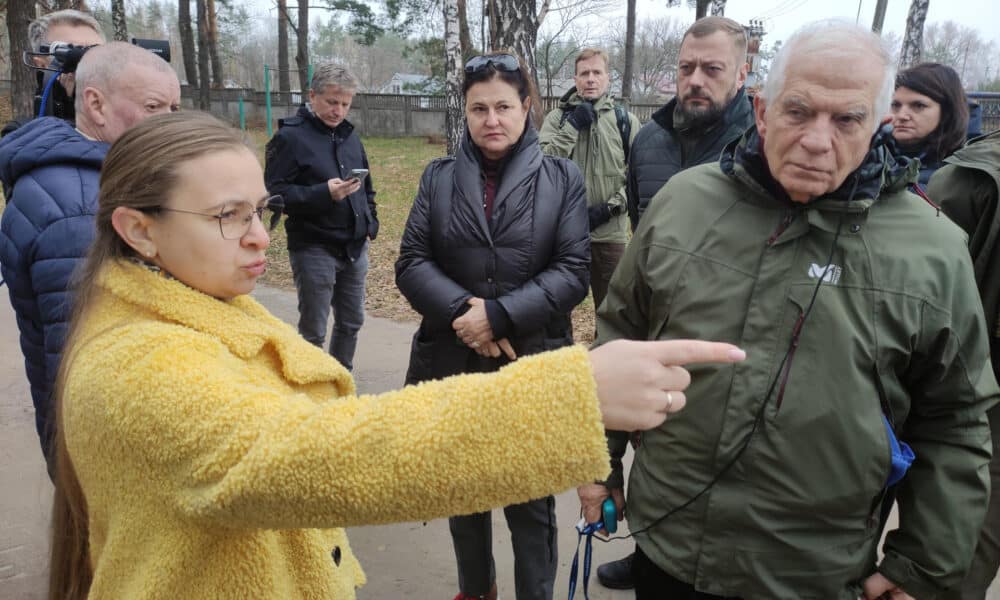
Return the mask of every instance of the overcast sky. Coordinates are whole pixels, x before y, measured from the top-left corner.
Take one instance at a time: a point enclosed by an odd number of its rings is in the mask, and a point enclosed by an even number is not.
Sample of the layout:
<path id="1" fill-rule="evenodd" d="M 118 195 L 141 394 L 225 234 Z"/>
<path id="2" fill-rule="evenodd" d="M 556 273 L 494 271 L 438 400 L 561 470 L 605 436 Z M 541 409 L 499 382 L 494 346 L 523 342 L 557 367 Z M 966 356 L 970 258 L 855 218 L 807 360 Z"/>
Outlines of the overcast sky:
<path id="1" fill-rule="evenodd" d="M 762 20 L 767 34 L 763 41 L 769 46 L 776 41 L 786 39 L 802 24 L 819 19 L 839 17 L 855 20 L 858 16 L 859 0 L 728 0 L 725 15 L 746 25 L 752 19 Z M 996 0 L 931 0 L 926 24 L 947 20 L 978 29 L 984 40 L 1000 42 L 1000 2 Z M 695 10 L 686 8 L 666 8 L 667 0 L 637 0 L 637 14 L 639 18 L 670 16 L 693 22 Z M 911 0 L 888 0 L 883 30 L 896 32 L 902 39 Z M 874 17 L 876 0 L 861 0 L 859 22 L 869 27 Z M 626 0 L 622 0 L 622 8 L 617 16 L 624 17 Z"/>

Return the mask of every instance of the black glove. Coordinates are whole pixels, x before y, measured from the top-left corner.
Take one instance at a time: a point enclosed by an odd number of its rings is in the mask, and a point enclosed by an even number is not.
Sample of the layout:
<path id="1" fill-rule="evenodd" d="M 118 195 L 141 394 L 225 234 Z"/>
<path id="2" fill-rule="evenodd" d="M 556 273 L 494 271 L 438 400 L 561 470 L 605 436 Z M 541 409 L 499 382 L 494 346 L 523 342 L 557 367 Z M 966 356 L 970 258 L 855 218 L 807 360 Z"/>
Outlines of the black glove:
<path id="1" fill-rule="evenodd" d="M 607 203 L 599 203 L 588 208 L 589 224 L 590 231 L 592 231 L 598 227 L 606 223 L 611 219 L 612 213 L 610 205 Z"/>
<path id="2" fill-rule="evenodd" d="M 575 109 L 570 114 L 567 119 L 572 126 L 579 131 L 589 128 L 596 118 L 596 112 L 591 102 L 584 101 L 577 105 Z"/>

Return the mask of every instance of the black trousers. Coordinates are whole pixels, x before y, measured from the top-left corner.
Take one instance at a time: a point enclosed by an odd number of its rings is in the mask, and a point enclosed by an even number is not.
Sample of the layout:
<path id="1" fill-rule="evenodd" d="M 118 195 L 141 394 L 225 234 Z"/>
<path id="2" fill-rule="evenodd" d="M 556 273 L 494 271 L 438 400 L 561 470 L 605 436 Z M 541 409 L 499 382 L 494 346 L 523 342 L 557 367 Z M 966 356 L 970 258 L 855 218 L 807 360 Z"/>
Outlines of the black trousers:
<path id="1" fill-rule="evenodd" d="M 736 598 L 730 598 L 703 593 L 696 591 L 692 585 L 682 582 L 671 576 L 654 564 L 643 552 L 637 544 L 632 566 L 632 571 L 635 588 L 636 600 L 740 600 Z"/>

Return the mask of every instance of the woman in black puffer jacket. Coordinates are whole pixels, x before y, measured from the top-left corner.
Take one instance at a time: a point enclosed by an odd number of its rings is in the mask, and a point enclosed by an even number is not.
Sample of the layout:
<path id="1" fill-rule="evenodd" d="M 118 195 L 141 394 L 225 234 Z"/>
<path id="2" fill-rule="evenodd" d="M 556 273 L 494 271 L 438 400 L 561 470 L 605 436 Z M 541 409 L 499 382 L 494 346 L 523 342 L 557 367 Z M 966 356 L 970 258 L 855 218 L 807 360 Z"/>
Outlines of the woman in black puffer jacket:
<path id="1" fill-rule="evenodd" d="M 403 236 L 396 272 L 397 286 L 423 318 L 412 344 L 407 384 L 461 373 L 494 371 L 518 357 L 572 344 L 571 310 L 586 297 L 589 284 L 589 228 L 583 180 L 578 168 L 569 160 L 543 155 L 529 117 L 538 108 L 530 77 L 517 58 L 507 53 L 474 57 L 466 64 L 464 87 L 467 132 L 456 156 L 434 160 L 425 170 Z M 518 600 L 550 599 L 557 566 L 554 501 L 551 496 L 504 508 L 511 531 L 517 567 L 515 575 Z M 459 567 L 460 598 L 496 598 L 495 573 L 492 559 L 489 512 L 449 519 Z"/>

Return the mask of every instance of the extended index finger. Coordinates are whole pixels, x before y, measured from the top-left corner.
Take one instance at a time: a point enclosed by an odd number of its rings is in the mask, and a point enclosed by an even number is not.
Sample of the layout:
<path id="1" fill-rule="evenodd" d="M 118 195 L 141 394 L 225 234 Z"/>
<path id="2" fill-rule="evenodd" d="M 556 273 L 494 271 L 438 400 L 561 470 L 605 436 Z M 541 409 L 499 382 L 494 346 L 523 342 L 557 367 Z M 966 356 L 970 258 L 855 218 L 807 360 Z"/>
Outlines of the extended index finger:
<path id="1" fill-rule="evenodd" d="M 746 358 L 746 352 L 734 345 L 728 343 L 697 340 L 682 339 L 651 342 L 655 346 L 654 351 L 661 364 L 672 366 L 681 366 L 699 363 L 727 363 L 740 362 Z"/>

